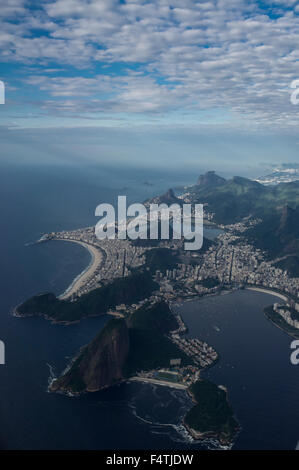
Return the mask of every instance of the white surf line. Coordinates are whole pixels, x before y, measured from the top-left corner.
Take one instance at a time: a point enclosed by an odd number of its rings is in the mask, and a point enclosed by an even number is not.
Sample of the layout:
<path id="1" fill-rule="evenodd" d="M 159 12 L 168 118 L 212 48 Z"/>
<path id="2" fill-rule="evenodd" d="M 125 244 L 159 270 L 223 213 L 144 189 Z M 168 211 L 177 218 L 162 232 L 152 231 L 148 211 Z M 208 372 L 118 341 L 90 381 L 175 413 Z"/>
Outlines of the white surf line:
<path id="1" fill-rule="evenodd" d="M 95 246 L 78 240 L 66 239 L 54 239 L 60 241 L 65 241 L 79 244 L 88 250 L 91 255 L 91 259 L 87 267 L 77 276 L 63 293 L 58 296 L 61 301 L 66 299 L 78 291 L 84 284 L 87 279 L 91 277 L 91 276 L 99 266 L 103 260 L 103 256 L 99 248 Z"/>

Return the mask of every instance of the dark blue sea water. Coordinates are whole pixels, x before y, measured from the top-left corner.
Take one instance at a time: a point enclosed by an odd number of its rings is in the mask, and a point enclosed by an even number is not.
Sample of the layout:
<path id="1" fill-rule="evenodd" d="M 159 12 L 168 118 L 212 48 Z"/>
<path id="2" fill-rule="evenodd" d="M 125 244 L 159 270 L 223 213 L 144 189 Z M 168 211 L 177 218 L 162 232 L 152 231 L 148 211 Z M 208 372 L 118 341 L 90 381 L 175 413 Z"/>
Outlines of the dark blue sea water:
<path id="1" fill-rule="evenodd" d="M 41 318 L 17 319 L 11 315 L 12 308 L 36 292 L 51 291 L 57 294 L 62 292 L 89 261 L 89 254 L 80 246 L 56 242 L 25 246 L 37 239 L 43 232 L 81 227 L 95 223 L 94 208 L 101 202 L 115 202 L 118 194 L 127 194 L 129 202 L 141 201 L 170 187 L 192 182 L 193 175 L 177 175 L 173 172 L 151 172 L 122 168 L 95 167 L 91 168 L 13 166 L 0 164 L 0 179 L 1 240 L 0 249 L 0 338 L 6 344 L 6 366 L 0 366 L 0 447 L 4 449 L 118 449 L 134 448 L 179 449 L 202 447 L 190 443 L 178 427 L 180 420 L 190 405 L 190 401 L 183 392 L 160 387 L 137 384 L 123 384 L 106 391 L 72 398 L 46 393 L 50 374 L 61 372 L 72 356 L 102 328 L 107 318 L 103 317 L 86 320 L 71 326 L 52 325 Z M 190 311 L 190 303 L 184 309 L 191 333 L 200 337 L 210 334 L 209 340 L 221 351 L 222 361 L 208 373 L 218 383 L 224 383 L 228 386 L 232 403 L 243 426 L 236 447 L 295 448 L 298 407 L 295 399 L 298 388 L 298 370 L 289 364 L 289 338 L 266 321 L 261 307 L 273 300 L 264 294 L 247 293 L 249 300 L 235 294 L 233 317 L 230 302 L 225 308 L 226 297 L 206 299 L 210 319 L 198 314 L 197 307 Z M 221 329 L 221 333 L 213 329 L 215 322 Z M 259 358 L 262 350 L 269 360 Z M 223 315 L 218 319 L 220 309 Z"/>
<path id="2" fill-rule="evenodd" d="M 204 373 L 204 377 L 218 384 L 224 385 L 228 388 L 229 399 L 242 428 L 234 447 L 236 449 L 295 449 L 299 438 L 299 408 L 298 401 L 299 379 L 299 367 L 290 363 L 290 348 L 291 338 L 267 320 L 263 313 L 264 307 L 278 301 L 277 297 L 259 292 L 243 290 L 190 302 L 176 308 L 182 315 L 189 328 L 188 336 L 200 338 L 213 345 L 220 355 L 220 362 Z"/>

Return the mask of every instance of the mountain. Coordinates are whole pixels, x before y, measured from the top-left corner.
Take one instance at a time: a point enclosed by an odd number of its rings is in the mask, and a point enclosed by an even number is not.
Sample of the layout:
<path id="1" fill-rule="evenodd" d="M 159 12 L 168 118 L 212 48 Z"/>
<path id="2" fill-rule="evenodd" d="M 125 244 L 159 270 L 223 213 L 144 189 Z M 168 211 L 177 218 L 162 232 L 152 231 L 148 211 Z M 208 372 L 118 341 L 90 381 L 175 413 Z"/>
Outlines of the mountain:
<path id="1" fill-rule="evenodd" d="M 252 181 L 245 178 L 235 177 L 233 179 L 225 181 L 225 183 L 216 186 L 207 184 L 203 185 L 195 185 L 188 189 L 190 194 L 190 198 L 193 203 L 198 203 L 207 204 L 207 210 L 215 214 L 215 222 L 222 223 L 232 223 L 249 215 L 252 211 L 253 205 L 256 205 L 257 200 L 264 191 L 264 187 L 258 183 Z"/>
<path id="2" fill-rule="evenodd" d="M 204 186 L 219 186 L 223 185 L 226 181 L 225 179 L 219 176 L 214 172 L 216 171 L 209 171 L 204 174 L 199 176 L 198 180 L 197 181 L 197 185 Z"/>
<path id="3" fill-rule="evenodd" d="M 213 184 L 199 185 L 197 184 L 188 188 L 189 197 L 192 203 L 202 203 L 207 205 L 205 209 L 215 214 L 214 218 L 215 222 L 225 224 L 234 223 L 250 215 L 254 217 L 263 217 L 267 214 L 271 214 L 274 210 L 287 204 L 294 209 L 299 203 L 299 181 L 288 183 L 282 183 L 276 186 L 265 186 L 255 181 L 242 177 L 236 176 L 222 184 L 215 187 Z"/>
<path id="4" fill-rule="evenodd" d="M 277 236 L 281 237 L 282 238 L 288 238 L 290 234 L 294 235 L 299 236 L 299 226 L 298 221 L 299 211 L 299 207 L 295 209 L 293 209 L 287 205 L 285 205 L 282 210 L 279 223 L 279 226 L 277 230 Z"/>
<path id="5" fill-rule="evenodd" d="M 152 306 L 143 306 L 134 312 L 129 319 L 129 324 L 130 328 L 146 330 L 156 330 L 166 335 L 169 331 L 177 329 L 179 326 L 175 317 L 171 312 L 167 303 L 163 301 L 159 301 Z"/>
<path id="6" fill-rule="evenodd" d="M 150 204 L 161 204 L 163 203 L 169 205 L 173 204 L 177 204 L 181 205 L 182 201 L 178 198 L 176 197 L 172 188 L 170 188 L 164 194 L 157 196 L 154 197 L 145 201 L 144 204 L 147 208 Z"/>
<path id="7" fill-rule="evenodd" d="M 235 223 L 250 215 L 262 221 L 246 232 L 246 237 L 258 247 L 268 252 L 270 259 L 285 257 L 280 262 L 279 268 L 285 269 L 293 276 L 298 276 L 299 252 L 299 181 L 283 183 L 273 186 L 266 186 L 246 178 L 236 176 L 217 186 L 210 184 L 205 179 L 205 184 L 199 185 L 197 184 L 187 189 L 190 202 L 205 204 L 208 212 L 214 213 L 214 222 L 224 224 Z M 292 256 L 291 260 L 286 258 Z"/>
<path id="8" fill-rule="evenodd" d="M 206 380 L 199 380 L 190 386 L 190 391 L 195 405 L 187 413 L 184 419 L 185 424 L 195 438 L 212 437 L 216 438 L 223 444 L 230 444 L 239 429 L 239 425 L 234 417 L 232 409 L 227 400 L 227 392 L 220 386 L 218 386 Z"/>
<path id="9" fill-rule="evenodd" d="M 294 209 L 299 205 L 299 181 L 284 183 L 274 186 L 266 186 L 250 179 L 238 176 L 226 180 L 218 175 L 214 171 L 210 171 L 205 174 L 200 176 L 196 184 L 187 188 L 188 201 L 192 203 L 205 204 L 208 212 L 214 213 L 214 222 L 219 223 L 228 224 L 237 222 L 250 215 L 257 218 L 270 214 L 287 204 Z M 147 206 L 151 203 L 182 204 L 183 200 L 176 197 L 172 189 L 170 189 L 164 194 L 145 201 Z"/>
<path id="10" fill-rule="evenodd" d="M 129 376 L 136 375 L 136 372 L 153 370 L 162 367 L 169 367 L 169 361 L 173 358 L 181 358 L 182 365 L 193 364 L 193 360 L 189 357 L 175 344 L 171 340 L 167 335 L 170 331 L 178 328 L 178 324 L 167 303 L 163 301 L 159 301 L 153 304 L 148 303 L 140 307 L 129 317 L 128 321 L 130 341 L 130 346 L 128 358 L 125 367 L 126 374 Z"/>
<path id="11" fill-rule="evenodd" d="M 129 333 L 124 319 L 113 319 L 108 322 L 100 333 L 95 337 L 93 341 L 83 348 L 78 356 L 68 371 L 50 385 L 50 391 L 60 391 L 76 393 L 87 391 L 96 391 L 104 389 L 118 382 L 124 378 L 123 368 L 128 356 L 129 348 Z"/>
<path id="12" fill-rule="evenodd" d="M 58 391 L 76 393 L 87 391 L 97 391 L 108 387 L 143 370 L 150 370 L 160 367 L 168 367 L 171 358 L 181 358 L 184 365 L 193 364 L 192 360 L 173 343 L 166 335 L 171 330 L 178 328 L 178 324 L 167 303 L 160 301 L 154 304 L 148 303 L 140 307 L 127 319 L 114 319 L 109 321 L 98 335 L 86 346 L 82 348 L 80 353 L 65 373 L 51 384 L 50 390 L 54 392 Z"/>
<path id="13" fill-rule="evenodd" d="M 282 259 L 276 263 L 275 262 L 275 267 L 276 267 L 285 271 L 287 271 L 288 275 L 292 277 L 299 277 L 299 256 L 294 255 L 290 255 Z"/>
<path id="14" fill-rule="evenodd" d="M 276 258 L 282 258 L 276 264 L 278 268 L 288 271 L 289 275 L 295 277 L 299 277 L 299 226 L 298 222 L 299 214 L 299 206 L 294 209 L 286 205 L 267 215 L 263 218 L 262 222 L 246 232 L 247 238 L 259 248 L 267 251 L 271 259 Z"/>
<path id="15" fill-rule="evenodd" d="M 61 300 L 52 293 L 36 295 L 27 300 L 15 309 L 15 315 L 21 316 L 44 315 L 46 318 L 56 322 L 71 322 L 80 320 L 80 319 L 105 313 L 109 308 L 113 308 L 119 304 L 130 304 L 141 300 L 149 296 L 155 290 L 160 286 L 152 280 L 151 275 L 146 271 L 139 270 L 126 277 L 114 279 L 111 283 L 93 290 L 83 295 L 75 302 L 67 300 Z"/>
<path id="16" fill-rule="evenodd" d="M 284 207 L 266 216 L 261 223 L 257 225 L 252 229 L 248 230 L 246 236 L 250 239 L 254 239 L 256 245 L 262 249 L 266 249 L 272 257 L 276 256 L 293 255 L 298 255 L 299 251 L 299 226 L 298 222 L 299 212 L 299 206 L 295 209 L 293 209 L 286 204 Z"/>

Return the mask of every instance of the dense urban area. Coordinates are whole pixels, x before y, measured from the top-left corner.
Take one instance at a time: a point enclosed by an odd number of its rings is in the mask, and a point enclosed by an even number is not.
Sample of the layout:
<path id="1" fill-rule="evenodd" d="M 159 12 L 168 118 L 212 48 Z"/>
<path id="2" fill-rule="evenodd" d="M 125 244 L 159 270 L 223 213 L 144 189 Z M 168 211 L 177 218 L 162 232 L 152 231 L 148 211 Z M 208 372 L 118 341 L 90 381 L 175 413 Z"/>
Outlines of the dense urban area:
<path id="1" fill-rule="evenodd" d="M 224 290 L 245 288 L 264 289 L 273 291 L 284 300 L 285 307 L 275 304 L 274 311 L 295 328 L 299 328 L 299 322 L 293 319 L 288 309 L 299 312 L 298 294 L 299 279 L 290 277 L 287 272 L 274 266 L 276 260 L 269 261 L 265 253 L 246 240 L 246 231 L 261 221 L 247 216 L 240 222 L 233 224 L 217 224 L 221 232 L 217 237 L 206 249 L 195 251 L 184 251 L 181 240 L 160 241 L 159 246 L 175 255 L 176 264 L 170 267 L 166 264 L 153 272 L 153 279 L 159 284 L 159 289 L 153 292 L 151 296 L 130 305 L 120 304 L 109 310 L 109 314 L 120 317 L 128 316 L 145 304 L 154 304 L 162 299 L 169 304 L 200 296 L 220 293 Z M 109 239 L 100 240 L 96 237 L 94 227 L 90 227 L 71 231 L 54 232 L 44 235 L 40 241 L 61 240 L 77 242 L 92 250 L 92 260 L 89 266 L 60 297 L 75 302 L 84 294 L 109 283 L 114 279 L 127 276 L 135 269 L 146 265 L 146 253 L 153 248 L 144 244 L 139 246 L 129 240 Z M 187 386 L 198 379 L 200 369 L 210 366 L 217 360 L 217 353 L 212 347 L 197 339 L 187 339 L 181 336 L 187 331 L 181 318 L 177 317 L 179 329 L 170 333 L 169 338 L 188 356 L 192 358 L 194 366 L 183 367 L 178 363 L 170 365 L 168 369 L 156 370 L 138 374 L 139 379 L 166 381 Z M 205 219 L 209 224 L 213 219 L 213 214 L 205 212 Z M 187 192 L 183 197 L 185 201 L 189 202 L 189 196 Z"/>

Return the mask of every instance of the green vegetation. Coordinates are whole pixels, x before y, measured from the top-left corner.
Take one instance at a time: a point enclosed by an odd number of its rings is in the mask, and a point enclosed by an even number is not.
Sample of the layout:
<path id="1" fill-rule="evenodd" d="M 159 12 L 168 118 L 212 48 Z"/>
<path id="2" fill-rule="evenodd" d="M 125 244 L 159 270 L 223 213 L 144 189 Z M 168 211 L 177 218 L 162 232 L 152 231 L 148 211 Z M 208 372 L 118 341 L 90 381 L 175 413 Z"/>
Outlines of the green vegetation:
<path id="1" fill-rule="evenodd" d="M 84 313 L 82 310 L 81 305 L 67 301 L 59 300 L 53 293 L 42 294 L 36 295 L 29 299 L 19 306 L 18 306 L 16 310 L 17 314 L 22 316 L 39 315 L 44 315 L 48 318 L 54 319 L 60 321 L 74 321 L 79 319 L 83 317 Z"/>
<path id="2" fill-rule="evenodd" d="M 68 371 L 52 383 L 51 388 L 52 391 L 62 390 L 74 393 L 79 393 L 88 390 L 98 390 L 114 384 L 123 378 L 123 367 L 127 357 L 129 345 L 129 341 L 128 330 L 124 319 L 111 319 L 94 339 L 87 345 L 82 348 L 78 356 L 74 361 Z"/>
<path id="3" fill-rule="evenodd" d="M 143 330 L 156 330 L 161 333 L 165 334 L 172 330 L 179 328 L 177 322 L 174 316 L 171 312 L 167 303 L 163 301 L 161 301 L 151 305 L 147 304 L 141 307 L 134 312 L 129 319 L 129 327 L 134 329 Z"/>
<path id="4" fill-rule="evenodd" d="M 150 370 L 162 367 L 169 367 L 170 359 L 181 358 L 184 365 L 193 364 L 192 360 L 181 351 L 165 334 L 177 326 L 175 318 L 170 311 L 168 305 L 162 301 L 154 305 L 146 305 L 137 310 L 129 320 L 121 319 L 110 320 L 101 331 L 88 345 L 83 348 L 67 373 L 53 383 L 52 390 L 66 390 L 76 393 L 86 390 L 88 383 L 92 389 L 101 388 L 101 384 L 108 385 L 107 378 L 109 378 L 109 386 L 116 382 L 115 378 L 128 377 L 136 374 L 136 372 Z M 123 351 L 123 353 L 117 353 L 114 359 L 115 351 Z M 129 330 L 125 323 L 129 323 Z"/>
<path id="5" fill-rule="evenodd" d="M 290 183 L 284 183 L 274 186 L 265 186 L 257 182 L 241 177 L 235 177 L 218 186 L 212 185 L 196 185 L 189 188 L 193 202 L 204 203 L 209 203 L 209 211 L 215 212 L 215 222 L 220 223 L 233 223 L 251 214 L 255 217 L 260 217 L 273 212 L 278 207 L 287 204 L 294 209 L 299 203 L 299 182 L 297 181 Z"/>
<path id="6" fill-rule="evenodd" d="M 298 222 L 299 214 L 299 208 L 293 209 L 287 205 L 278 211 L 274 211 L 270 214 L 266 214 L 262 222 L 252 229 L 247 231 L 246 235 L 250 241 L 254 242 L 256 246 L 264 250 L 267 250 L 271 257 L 280 256 L 287 254 L 291 254 L 298 258 L 299 248 L 299 226 Z"/>
<path id="7" fill-rule="evenodd" d="M 164 371 L 159 371 L 157 374 L 157 379 L 171 382 L 176 383 L 180 382 L 182 380 L 182 376 L 176 373 L 172 373 Z"/>
<path id="8" fill-rule="evenodd" d="M 230 442 L 238 429 L 238 424 L 234 418 L 232 410 L 227 400 L 226 392 L 214 384 L 208 381 L 202 381 L 200 380 L 191 385 L 189 389 L 197 404 L 186 414 L 184 421 L 190 428 L 197 432 L 217 437 L 222 442 Z"/>
<path id="9" fill-rule="evenodd" d="M 115 279 L 112 283 L 94 290 L 82 296 L 75 302 L 64 300 L 60 300 L 53 294 L 43 294 L 37 295 L 29 299 L 17 308 L 17 314 L 25 316 L 39 314 L 45 315 L 46 317 L 59 322 L 70 322 L 79 320 L 85 317 L 103 314 L 110 308 L 113 308 L 120 303 L 129 304 L 139 301 L 149 296 L 153 291 L 159 287 L 152 279 L 148 272 L 139 272 L 137 271 L 133 274 L 124 278 Z"/>
<path id="10" fill-rule="evenodd" d="M 291 277 L 299 277 L 299 256 L 293 255 L 292 255 L 281 260 L 275 264 L 276 267 L 286 271 Z"/>
<path id="11" fill-rule="evenodd" d="M 177 358 L 181 358 L 184 365 L 193 364 L 192 360 L 179 349 L 165 334 L 178 327 L 176 319 L 165 302 L 159 302 L 152 305 L 147 305 L 143 306 L 134 312 L 128 322 L 129 326 L 130 344 L 129 354 L 126 366 L 126 374 L 131 375 L 142 370 L 150 370 L 161 367 L 168 367 L 170 359 Z"/>
<path id="12" fill-rule="evenodd" d="M 293 337 L 299 339 L 299 330 L 292 326 L 287 323 L 283 318 L 281 318 L 283 317 L 273 310 L 273 306 L 269 306 L 264 309 L 264 312 L 266 316 L 269 320 L 273 322 L 273 324 L 280 328 L 288 334 Z M 298 319 L 298 314 L 296 311 L 296 319 Z"/>
<path id="13" fill-rule="evenodd" d="M 100 333 L 88 345 L 83 348 L 67 373 L 54 382 L 50 388 L 54 391 L 70 391 L 74 393 L 79 393 L 88 390 L 98 390 L 114 384 L 120 380 L 134 375 L 138 372 L 151 370 L 169 366 L 170 360 L 174 358 L 181 358 L 182 366 L 193 364 L 192 360 L 173 343 L 166 335 L 170 331 L 178 327 L 177 322 L 166 303 L 161 301 L 153 305 L 148 303 L 135 311 L 129 319 L 115 319 L 108 322 Z M 224 443 L 230 443 L 238 427 L 226 399 L 226 393 L 215 385 L 209 382 L 198 381 L 191 386 L 190 390 L 197 403 L 186 415 L 185 422 L 192 430 L 217 438 Z M 160 373 L 158 378 L 175 382 L 179 380 L 177 376 L 166 373 Z"/>
<path id="14" fill-rule="evenodd" d="M 177 358 L 182 358 L 182 365 L 193 364 L 193 361 L 187 356 L 167 337 L 155 330 L 129 329 L 130 341 L 130 348 L 128 358 L 125 367 L 126 374 L 129 376 L 133 375 L 137 372 L 150 370 L 162 367 L 169 367 L 170 359 Z"/>
<path id="15" fill-rule="evenodd" d="M 168 269 L 172 269 L 176 268 L 179 261 L 178 257 L 171 249 L 165 248 L 157 248 L 146 251 L 145 256 L 146 260 L 145 265 L 153 275 L 157 270 L 164 272 Z"/>

